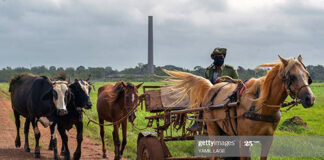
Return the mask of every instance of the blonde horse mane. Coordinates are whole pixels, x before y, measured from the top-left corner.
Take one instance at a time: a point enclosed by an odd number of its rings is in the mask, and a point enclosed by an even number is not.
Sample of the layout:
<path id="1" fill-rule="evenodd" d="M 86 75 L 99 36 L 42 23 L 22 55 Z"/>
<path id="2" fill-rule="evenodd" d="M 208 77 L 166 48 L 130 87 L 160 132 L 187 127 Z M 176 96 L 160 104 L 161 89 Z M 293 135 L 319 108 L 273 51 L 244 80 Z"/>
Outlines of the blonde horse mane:
<path id="1" fill-rule="evenodd" d="M 205 78 L 188 73 L 179 71 L 171 71 L 164 69 L 162 70 L 170 76 L 167 79 L 168 82 L 171 82 L 171 85 L 167 87 L 169 92 L 169 94 L 174 93 L 178 93 L 180 98 L 169 106 L 174 105 L 179 103 L 182 101 L 189 95 L 190 99 L 190 108 L 198 107 L 200 104 L 204 99 L 209 90 L 212 85 L 209 80 L 205 79 Z"/>

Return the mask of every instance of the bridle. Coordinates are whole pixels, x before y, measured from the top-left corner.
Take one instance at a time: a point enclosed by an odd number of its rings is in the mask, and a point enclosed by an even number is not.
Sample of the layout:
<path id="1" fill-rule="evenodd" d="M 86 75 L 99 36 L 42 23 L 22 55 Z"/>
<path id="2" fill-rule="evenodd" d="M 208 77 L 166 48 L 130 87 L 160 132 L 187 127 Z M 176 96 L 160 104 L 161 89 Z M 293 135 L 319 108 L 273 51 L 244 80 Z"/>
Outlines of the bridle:
<path id="1" fill-rule="evenodd" d="M 288 91 L 290 96 L 293 100 L 297 100 L 298 98 L 299 92 L 305 87 L 306 87 L 310 86 L 312 82 L 312 78 L 311 78 L 309 73 L 306 71 L 308 76 L 308 83 L 298 88 L 296 93 L 295 94 L 291 88 L 292 82 L 292 81 L 289 70 L 292 68 L 293 67 L 289 68 L 288 69 L 287 73 L 284 73 L 282 79 L 282 81 L 286 83 L 286 87 Z M 302 62 L 300 62 L 304 68 L 306 70 L 306 68 Z"/>
<path id="2" fill-rule="evenodd" d="M 298 105 L 301 101 L 302 100 L 298 99 L 298 96 L 301 90 L 305 87 L 307 87 L 311 85 L 312 81 L 312 79 L 306 69 L 305 65 L 300 61 L 298 61 L 304 68 L 307 73 L 308 77 L 308 84 L 305 84 L 297 89 L 297 92 L 293 93 L 295 92 L 291 89 L 292 82 L 293 80 L 291 79 L 290 70 L 294 65 L 297 61 L 296 61 L 292 63 L 285 68 L 284 67 L 284 71 L 282 75 L 282 81 L 285 85 L 285 86 L 288 91 L 289 95 L 292 99 L 292 101 L 290 102 L 285 102 L 279 105 L 272 105 L 264 103 L 261 105 L 263 106 L 258 109 L 259 110 L 264 106 L 274 108 L 282 108 L 289 107 L 283 112 L 286 112 L 290 110 L 292 108 Z"/>

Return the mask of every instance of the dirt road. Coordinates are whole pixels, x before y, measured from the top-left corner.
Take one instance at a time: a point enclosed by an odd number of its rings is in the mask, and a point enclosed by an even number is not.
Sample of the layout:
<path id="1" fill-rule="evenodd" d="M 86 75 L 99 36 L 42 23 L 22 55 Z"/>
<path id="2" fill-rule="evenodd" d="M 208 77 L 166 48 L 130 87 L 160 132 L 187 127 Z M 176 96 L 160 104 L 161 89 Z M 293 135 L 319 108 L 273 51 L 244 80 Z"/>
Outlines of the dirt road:
<path id="1" fill-rule="evenodd" d="M 31 151 L 30 153 L 24 152 L 23 148 L 24 144 L 24 134 L 23 136 L 24 119 L 25 118 L 21 117 L 21 135 L 20 133 L 21 141 L 21 146 L 23 147 L 17 148 L 15 147 L 16 129 L 14 121 L 13 114 L 10 101 L 0 97 L 0 159 L 33 159 L 34 146 L 34 142 L 30 139 L 30 145 Z M 84 136 L 83 138 L 81 159 L 102 159 L 101 144 L 95 141 Z M 49 128 L 43 128 L 41 124 L 38 124 L 41 134 L 40 142 L 41 150 L 41 159 L 53 159 L 53 151 L 47 150 L 49 142 L 50 134 Z M 76 138 L 76 131 L 72 128 L 67 134 L 69 138 L 69 147 L 72 157 L 77 145 Z M 58 133 L 57 139 L 58 137 L 58 150 L 60 154 L 61 143 L 61 139 Z M 111 160 L 114 158 L 113 152 L 109 151 L 107 153 L 109 157 L 107 157 Z M 34 134 L 31 125 L 30 130 L 29 137 L 34 136 Z"/>

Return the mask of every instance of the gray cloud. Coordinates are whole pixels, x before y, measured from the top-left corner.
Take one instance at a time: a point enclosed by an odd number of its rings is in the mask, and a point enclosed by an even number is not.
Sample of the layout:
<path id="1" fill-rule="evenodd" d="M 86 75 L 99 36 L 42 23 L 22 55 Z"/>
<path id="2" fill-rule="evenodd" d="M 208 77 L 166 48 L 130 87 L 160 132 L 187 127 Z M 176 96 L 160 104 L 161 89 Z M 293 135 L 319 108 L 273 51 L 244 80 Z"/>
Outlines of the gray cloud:
<path id="1" fill-rule="evenodd" d="M 1 57 L 0 68 L 8 66 L 14 67 L 21 66 L 51 65 L 67 67 L 71 66 L 76 67 L 80 65 L 89 66 L 109 66 L 119 69 L 135 66 L 140 62 L 147 63 L 147 15 L 154 15 L 154 37 L 155 65 L 162 65 L 171 64 L 188 68 L 192 68 L 197 65 L 208 66 L 211 62 L 209 54 L 216 47 L 220 46 L 229 48 L 226 62 L 235 66 L 242 66 L 252 68 L 261 63 L 265 63 L 277 60 L 277 54 L 287 57 L 297 56 L 300 52 L 303 56 L 306 64 L 324 64 L 323 44 L 324 30 L 324 8 L 316 1 L 311 1 L 306 4 L 302 1 L 276 1 L 264 3 L 247 1 L 219 0 L 197 1 L 189 0 L 173 1 L 169 0 L 161 1 L 144 0 L 140 1 L 130 1 L 126 0 L 116 1 L 99 0 L 93 1 L 52 0 L 42 1 L 5 0 L 0 2 L 0 53 Z"/>

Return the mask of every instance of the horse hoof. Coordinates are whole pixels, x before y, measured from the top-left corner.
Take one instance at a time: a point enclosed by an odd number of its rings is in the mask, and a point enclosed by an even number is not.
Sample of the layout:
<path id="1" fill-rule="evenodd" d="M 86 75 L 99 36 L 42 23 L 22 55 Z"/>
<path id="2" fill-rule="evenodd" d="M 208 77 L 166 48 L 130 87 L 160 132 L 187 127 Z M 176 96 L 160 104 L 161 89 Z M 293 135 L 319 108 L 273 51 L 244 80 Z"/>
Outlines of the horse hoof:
<path id="1" fill-rule="evenodd" d="M 40 153 L 34 153 L 34 158 L 40 158 L 40 156 L 41 158 Z"/>
<path id="2" fill-rule="evenodd" d="M 115 160 L 120 160 L 121 158 L 122 157 L 118 156 L 113 159 Z"/>
<path id="3" fill-rule="evenodd" d="M 107 158 L 107 156 L 105 152 L 103 155 L 103 158 Z"/>
<path id="4" fill-rule="evenodd" d="M 26 152 L 30 152 L 30 148 L 24 148 L 25 153 Z"/>
<path id="5" fill-rule="evenodd" d="M 59 159 L 61 158 L 58 157 L 54 158 L 54 160 L 61 160 Z"/>
<path id="6" fill-rule="evenodd" d="M 63 151 L 61 151 L 60 156 L 64 156 L 65 154 L 65 152 Z"/>

